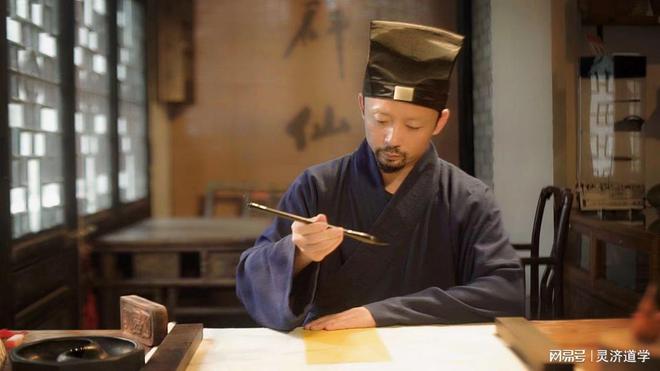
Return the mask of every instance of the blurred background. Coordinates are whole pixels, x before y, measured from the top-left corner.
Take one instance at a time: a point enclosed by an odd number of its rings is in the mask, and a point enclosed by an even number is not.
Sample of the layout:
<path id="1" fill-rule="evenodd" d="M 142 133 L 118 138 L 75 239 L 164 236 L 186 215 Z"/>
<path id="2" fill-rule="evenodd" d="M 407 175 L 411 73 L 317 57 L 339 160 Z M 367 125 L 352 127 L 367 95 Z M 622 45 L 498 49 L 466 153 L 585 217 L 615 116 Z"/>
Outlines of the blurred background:
<path id="1" fill-rule="evenodd" d="M 529 244 L 540 190 L 549 185 L 568 188 L 576 195 L 569 238 L 563 248 L 563 318 L 628 315 L 648 283 L 660 276 L 658 212 L 660 201 L 660 131 L 660 28 L 657 21 L 660 10 L 658 1 L 490 0 L 455 1 L 407 0 L 188 0 L 6 0 L 0 28 L 5 33 L 0 64 L 0 83 L 8 88 L 0 107 L 0 273 L 0 327 L 31 328 L 117 327 L 119 295 L 136 293 L 167 305 L 171 318 L 183 322 L 200 321 L 211 326 L 254 326 L 234 294 L 234 269 L 239 255 L 271 221 L 244 208 L 247 199 L 273 206 L 295 177 L 308 167 L 352 152 L 365 137 L 357 100 L 367 57 L 370 19 L 383 19 L 437 26 L 467 36 L 452 78 L 448 107 L 452 113 L 447 129 L 433 139 L 439 155 L 492 187 L 514 245 Z M 633 115 L 643 120 L 622 157 L 606 144 L 591 143 L 596 134 L 589 117 L 598 117 L 598 109 L 584 103 L 610 81 L 623 81 L 618 67 L 628 59 L 612 59 L 612 67 L 601 74 L 588 66 L 581 77 L 581 57 L 609 58 L 613 55 L 637 58 L 644 71 L 630 83 L 621 82 L 635 103 L 624 109 L 604 107 L 608 127 Z M 631 158 L 626 175 L 615 170 L 589 179 L 580 169 L 599 155 L 611 160 Z M 552 207 L 547 208 L 537 249 L 545 256 L 555 253 Z M 585 190 L 597 189 L 598 206 L 584 207 Z"/>

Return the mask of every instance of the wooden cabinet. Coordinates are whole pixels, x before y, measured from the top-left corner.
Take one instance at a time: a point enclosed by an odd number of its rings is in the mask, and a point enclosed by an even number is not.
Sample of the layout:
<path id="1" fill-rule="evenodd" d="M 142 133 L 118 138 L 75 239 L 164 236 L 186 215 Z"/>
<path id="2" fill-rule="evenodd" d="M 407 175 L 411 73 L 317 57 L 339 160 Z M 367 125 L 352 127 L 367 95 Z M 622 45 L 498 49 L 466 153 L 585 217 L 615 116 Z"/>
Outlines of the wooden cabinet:
<path id="1" fill-rule="evenodd" d="M 170 320 L 181 322 L 203 322 L 206 327 L 238 327 L 254 325 L 235 295 L 235 269 L 242 251 L 249 248 L 270 223 L 270 219 L 256 218 L 221 218 L 213 219 L 191 218 L 150 219 L 99 238 L 94 244 L 96 267 L 95 287 L 99 298 L 101 315 L 101 326 L 107 328 L 117 327 L 119 322 L 119 295 L 136 294 L 163 304 L 167 307 Z"/>
<path id="2" fill-rule="evenodd" d="M 641 296 L 649 282 L 660 282 L 660 235 L 646 230 L 641 226 L 629 225 L 619 222 L 597 220 L 574 211 L 571 217 L 569 238 L 564 265 L 564 279 L 565 313 L 567 318 L 587 318 L 628 316 L 634 311 Z"/>

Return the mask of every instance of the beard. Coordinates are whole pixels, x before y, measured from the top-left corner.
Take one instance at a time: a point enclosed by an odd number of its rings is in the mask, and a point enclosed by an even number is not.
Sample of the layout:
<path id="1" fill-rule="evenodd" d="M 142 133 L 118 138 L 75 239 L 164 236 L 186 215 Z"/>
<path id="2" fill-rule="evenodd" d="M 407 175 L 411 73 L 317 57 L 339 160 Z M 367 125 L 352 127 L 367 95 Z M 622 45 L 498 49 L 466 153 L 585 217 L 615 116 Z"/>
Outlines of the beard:
<path id="1" fill-rule="evenodd" d="M 385 173 L 394 173 L 399 171 L 404 168 L 407 163 L 407 157 L 406 153 L 400 151 L 398 147 L 394 147 L 388 146 L 389 147 L 379 148 L 375 151 L 377 163 L 381 171 Z M 398 155 L 398 158 L 392 159 L 387 157 L 388 154 L 393 155 Z"/>

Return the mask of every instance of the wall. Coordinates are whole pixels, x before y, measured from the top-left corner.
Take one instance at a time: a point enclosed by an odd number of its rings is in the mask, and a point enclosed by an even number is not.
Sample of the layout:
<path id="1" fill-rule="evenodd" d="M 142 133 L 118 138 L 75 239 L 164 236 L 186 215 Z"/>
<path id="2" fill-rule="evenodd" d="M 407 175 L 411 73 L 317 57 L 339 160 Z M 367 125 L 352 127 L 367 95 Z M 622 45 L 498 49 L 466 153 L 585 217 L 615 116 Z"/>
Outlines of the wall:
<path id="1" fill-rule="evenodd" d="M 536 204 L 540 190 L 543 186 L 553 184 L 553 158 L 551 41 L 550 2 L 545 0 L 512 0 L 508 1 L 491 1 L 492 55 L 493 175 L 495 196 L 502 210 L 503 220 L 513 242 L 529 242 Z M 544 233 L 541 237 L 543 246 L 548 249 L 552 236 Z M 547 230 L 552 224 L 546 224 L 543 229 Z M 550 222 L 550 218 L 545 217 L 545 222 Z"/>
<path id="2" fill-rule="evenodd" d="M 190 104 L 169 108 L 169 133 L 157 132 L 160 136 L 152 151 L 156 163 L 163 154 L 158 148 L 169 147 L 171 167 L 166 169 L 154 167 L 154 180 L 162 181 L 163 176 L 169 169 L 171 186 L 171 212 L 175 215 L 194 215 L 197 211 L 198 199 L 210 182 L 243 183 L 262 188 L 285 188 L 305 167 L 340 156 L 353 150 L 363 138 L 362 123 L 357 103 L 357 94 L 360 90 L 368 44 L 368 23 L 371 18 L 423 23 L 455 30 L 456 1 L 304 1 L 223 1 L 197 0 L 194 6 L 194 101 Z M 435 141 L 441 156 L 458 164 L 458 138 L 457 115 L 453 114 L 447 129 Z M 336 130 L 345 120 L 347 129 L 317 138 L 313 136 L 315 124 L 324 124 L 330 112 Z M 307 15 L 313 14 L 310 25 L 315 34 L 299 41 L 287 56 L 287 49 Z M 342 12 L 345 23 L 341 33 L 341 53 L 338 53 L 336 33 L 331 32 L 337 11 Z M 295 139 L 286 129 L 297 119 L 304 135 L 304 145 L 297 147 Z M 456 85 L 455 73 L 449 107 L 457 114 Z M 163 195 L 168 193 L 167 185 L 155 184 Z M 340 69 L 340 60 L 343 64 L 343 76 Z"/>

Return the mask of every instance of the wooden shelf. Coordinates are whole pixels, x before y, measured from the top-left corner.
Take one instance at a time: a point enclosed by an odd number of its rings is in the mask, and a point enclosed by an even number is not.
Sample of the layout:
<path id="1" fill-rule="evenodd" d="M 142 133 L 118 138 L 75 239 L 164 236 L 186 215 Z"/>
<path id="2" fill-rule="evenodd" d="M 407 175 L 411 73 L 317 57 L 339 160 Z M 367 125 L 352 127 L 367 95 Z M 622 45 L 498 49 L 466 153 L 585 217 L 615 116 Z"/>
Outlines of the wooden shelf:
<path id="1" fill-rule="evenodd" d="M 244 308 L 240 307 L 176 307 L 174 310 L 174 314 L 177 316 L 216 316 L 239 315 L 248 315 Z"/>
<path id="2" fill-rule="evenodd" d="M 582 24 L 587 25 L 596 26 L 600 25 L 605 26 L 660 26 L 660 16 L 623 16 L 619 15 L 614 17 L 587 17 L 582 19 Z"/>
<path id="3" fill-rule="evenodd" d="M 660 234 L 650 232 L 642 227 L 619 222 L 599 220 L 575 211 L 571 215 L 569 238 L 564 263 L 564 294 L 565 311 L 567 318 L 590 318 L 620 316 L 628 316 L 635 308 L 648 283 L 660 280 Z"/>
<path id="4" fill-rule="evenodd" d="M 171 279 L 127 279 L 105 280 L 99 280 L 95 281 L 95 286 L 102 287 L 210 287 L 231 288 L 235 287 L 235 279 L 233 278 L 206 280 L 202 279 L 188 278 L 173 278 Z"/>
<path id="5" fill-rule="evenodd" d="M 652 26 L 660 24 L 660 2 L 656 0 L 647 1 L 631 0 L 578 0 L 578 6 L 581 17 L 581 23 L 586 25 L 605 26 L 615 26 L 619 25 L 624 26 Z"/>

